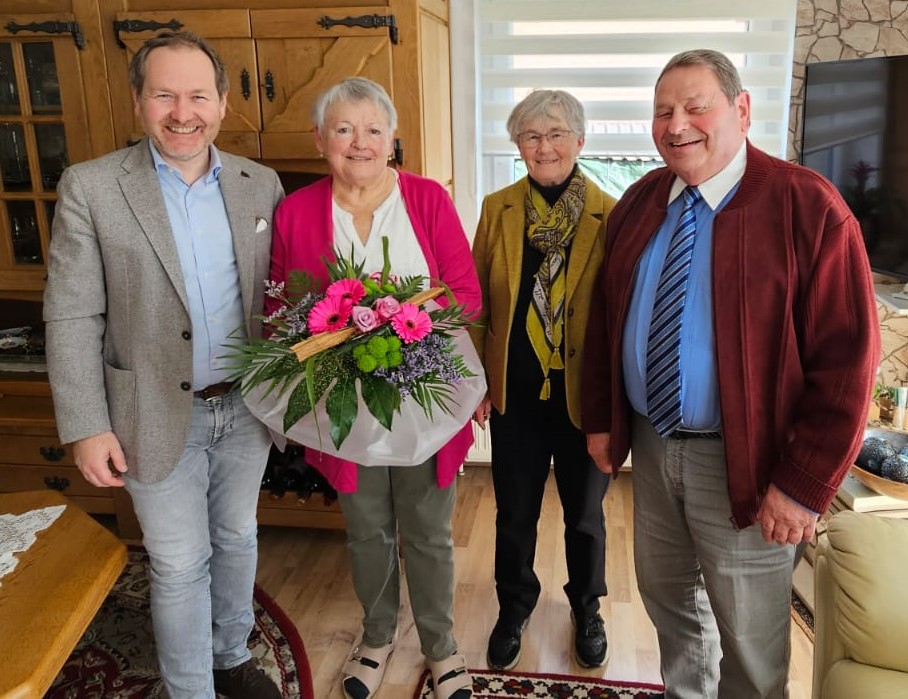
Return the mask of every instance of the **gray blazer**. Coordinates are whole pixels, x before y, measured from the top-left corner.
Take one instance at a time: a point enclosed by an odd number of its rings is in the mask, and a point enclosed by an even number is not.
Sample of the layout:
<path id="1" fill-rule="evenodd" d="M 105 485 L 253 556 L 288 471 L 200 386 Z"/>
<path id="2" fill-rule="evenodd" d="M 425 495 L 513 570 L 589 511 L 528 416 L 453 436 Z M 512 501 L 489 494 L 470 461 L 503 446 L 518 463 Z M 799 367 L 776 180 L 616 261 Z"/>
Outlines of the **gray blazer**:
<path id="1" fill-rule="evenodd" d="M 184 448 L 191 417 L 192 343 L 187 297 L 176 247 L 147 139 L 136 145 L 68 168 L 59 182 L 44 301 L 47 361 L 60 441 L 67 443 L 112 430 L 124 448 L 129 476 L 146 483 L 159 482 L 174 468 Z M 222 152 L 219 179 L 231 228 L 248 334 L 260 335 L 259 315 L 263 307 L 263 282 L 269 272 L 273 212 L 284 193 L 275 171 L 248 160 Z"/>

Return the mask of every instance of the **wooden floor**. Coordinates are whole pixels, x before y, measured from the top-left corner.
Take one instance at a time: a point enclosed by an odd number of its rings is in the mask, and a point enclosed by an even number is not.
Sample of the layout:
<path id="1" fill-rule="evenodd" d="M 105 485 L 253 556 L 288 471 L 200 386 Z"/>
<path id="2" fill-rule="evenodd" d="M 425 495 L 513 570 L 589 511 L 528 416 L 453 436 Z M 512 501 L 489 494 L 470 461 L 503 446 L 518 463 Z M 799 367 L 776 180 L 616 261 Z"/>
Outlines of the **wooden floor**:
<path id="1" fill-rule="evenodd" d="M 522 656 L 516 670 L 592 676 L 618 680 L 660 682 L 656 639 L 637 592 L 633 574 L 631 523 L 631 476 L 625 473 L 614 483 L 605 501 L 607 524 L 607 581 L 610 594 L 601 601 L 610 647 L 610 660 L 606 668 L 584 670 L 571 659 L 570 609 L 562 588 L 566 581 L 563 532 L 560 509 L 553 479 L 549 479 L 539 529 L 536 569 L 544 590 L 524 635 Z M 315 699 L 341 699 L 340 670 L 360 630 L 362 611 L 353 591 L 343 531 L 261 527 L 258 584 L 275 599 L 300 631 L 311 664 Z M 470 668 L 485 668 L 487 637 L 498 615 L 492 575 L 495 507 L 489 467 L 469 466 L 457 482 L 458 492 L 454 526 L 456 569 L 455 636 Z M 400 617 L 399 640 L 379 695 L 382 699 L 411 699 L 424 666 L 405 591 Z M 812 668 L 812 644 L 796 624 L 792 624 L 791 699 L 809 699 Z"/>

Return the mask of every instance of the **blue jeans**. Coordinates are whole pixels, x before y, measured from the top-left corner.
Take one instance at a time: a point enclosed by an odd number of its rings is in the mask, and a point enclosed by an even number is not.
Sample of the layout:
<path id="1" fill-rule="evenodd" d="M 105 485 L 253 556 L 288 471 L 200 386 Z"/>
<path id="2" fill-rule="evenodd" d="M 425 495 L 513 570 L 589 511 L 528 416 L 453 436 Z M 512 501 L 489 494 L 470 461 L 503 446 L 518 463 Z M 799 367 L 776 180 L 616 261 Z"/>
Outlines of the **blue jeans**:
<path id="1" fill-rule="evenodd" d="M 142 483 L 126 477 L 126 484 L 143 531 L 143 542 L 150 558 L 151 612 L 161 673 L 171 699 L 214 699 L 212 668 L 227 669 L 243 663 L 251 657 L 246 643 L 254 622 L 252 598 L 257 562 L 256 512 L 259 490 L 271 442 L 266 428 L 249 413 L 238 391 L 208 400 L 194 398 L 192 421 L 184 450 L 173 471 L 159 483 Z"/>

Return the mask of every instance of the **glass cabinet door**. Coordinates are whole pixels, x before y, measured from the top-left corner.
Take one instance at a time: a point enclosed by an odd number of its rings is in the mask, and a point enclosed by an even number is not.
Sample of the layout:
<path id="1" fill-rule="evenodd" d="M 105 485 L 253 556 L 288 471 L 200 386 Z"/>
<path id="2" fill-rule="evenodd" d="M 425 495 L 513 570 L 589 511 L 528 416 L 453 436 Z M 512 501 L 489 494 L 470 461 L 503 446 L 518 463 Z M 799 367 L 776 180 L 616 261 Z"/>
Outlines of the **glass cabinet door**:
<path id="1" fill-rule="evenodd" d="M 63 171 L 69 164 L 89 157 L 87 140 L 84 133 L 85 113 L 78 50 L 71 38 L 66 36 L 16 35 L 4 36 L 0 29 L 0 290 L 41 291 L 43 287 L 47 249 L 50 238 L 57 184 Z"/>

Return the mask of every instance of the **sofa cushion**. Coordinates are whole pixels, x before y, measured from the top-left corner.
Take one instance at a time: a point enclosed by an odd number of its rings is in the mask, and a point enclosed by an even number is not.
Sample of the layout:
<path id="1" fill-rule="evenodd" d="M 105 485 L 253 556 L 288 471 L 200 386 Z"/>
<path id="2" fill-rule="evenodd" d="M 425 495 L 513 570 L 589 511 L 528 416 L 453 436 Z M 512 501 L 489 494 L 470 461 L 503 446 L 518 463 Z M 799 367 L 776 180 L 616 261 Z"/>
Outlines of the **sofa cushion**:
<path id="1" fill-rule="evenodd" d="M 843 660 L 834 664 L 825 679 L 821 696 L 825 699 L 891 699 L 908 697 L 908 674 L 860 664 L 850 660 Z"/>
<path id="2" fill-rule="evenodd" d="M 861 663 L 908 673 L 908 521 L 845 511 L 832 518 L 827 531 L 830 550 L 830 571 L 836 584 L 834 624 L 845 648 L 845 656 Z"/>

